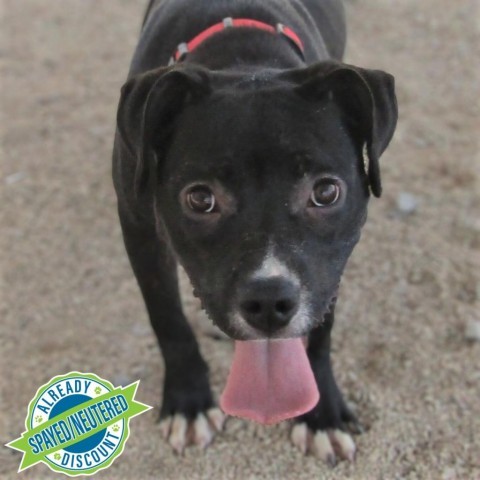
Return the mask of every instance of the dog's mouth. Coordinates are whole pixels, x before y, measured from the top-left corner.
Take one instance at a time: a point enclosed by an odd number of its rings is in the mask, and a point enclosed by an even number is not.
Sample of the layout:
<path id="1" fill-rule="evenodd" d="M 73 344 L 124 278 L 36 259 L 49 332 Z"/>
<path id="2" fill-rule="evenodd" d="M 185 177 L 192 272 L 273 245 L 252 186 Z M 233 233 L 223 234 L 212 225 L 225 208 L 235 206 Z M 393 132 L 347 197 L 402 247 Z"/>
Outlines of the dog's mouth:
<path id="1" fill-rule="evenodd" d="M 301 415 L 311 410 L 319 402 L 320 394 L 307 355 L 303 337 L 277 339 L 269 338 L 242 341 L 236 340 L 233 360 L 226 386 L 220 400 L 220 404 L 225 413 L 249 419 L 264 424 L 272 424 Z M 336 291 L 321 319 L 329 313 L 336 300 Z"/>

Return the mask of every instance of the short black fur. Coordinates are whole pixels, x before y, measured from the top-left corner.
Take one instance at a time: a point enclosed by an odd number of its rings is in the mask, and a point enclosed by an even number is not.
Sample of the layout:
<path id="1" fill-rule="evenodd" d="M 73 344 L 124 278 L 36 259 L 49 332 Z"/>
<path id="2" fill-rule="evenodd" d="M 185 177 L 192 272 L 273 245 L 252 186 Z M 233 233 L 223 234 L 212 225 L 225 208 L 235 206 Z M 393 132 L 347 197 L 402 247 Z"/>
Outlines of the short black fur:
<path id="1" fill-rule="evenodd" d="M 330 363 L 330 335 L 334 313 L 328 309 L 336 295 L 342 272 L 366 220 L 370 190 L 377 198 L 381 193 L 379 159 L 393 136 L 397 118 L 393 76 L 377 70 L 369 70 L 341 63 L 345 42 L 343 5 L 338 0 L 219 0 L 152 0 L 149 6 L 140 38 L 119 103 L 113 159 L 113 177 L 118 199 L 118 210 L 128 256 L 142 293 L 166 365 L 162 417 L 180 412 L 190 418 L 214 405 L 208 379 L 208 369 L 182 309 L 177 282 L 176 263 L 183 265 L 210 318 L 226 333 L 234 339 L 262 338 L 266 333 L 239 327 L 232 317 L 238 309 L 239 293 L 269 251 L 295 275 L 308 299 L 308 312 L 301 325 L 291 325 L 277 331 L 270 336 L 309 335 L 308 355 L 321 393 L 320 404 L 303 418 L 312 429 L 341 428 L 352 419 L 334 379 Z M 304 59 L 286 38 L 255 29 L 229 29 L 209 39 L 178 65 L 166 66 L 177 45 L 227 16 L 257 19 L 273 25 L 280 22 L 293 28 L 305 44 Z M 206 184 L 215 194 L 220 209 L 207 216 L 191 212 L 186 201 L 188 189 L 195 183 Z M 309 197 L 317 179 L 331 176 L 342 191 L 336 206 L 322 209 L 311 208 Z"/>

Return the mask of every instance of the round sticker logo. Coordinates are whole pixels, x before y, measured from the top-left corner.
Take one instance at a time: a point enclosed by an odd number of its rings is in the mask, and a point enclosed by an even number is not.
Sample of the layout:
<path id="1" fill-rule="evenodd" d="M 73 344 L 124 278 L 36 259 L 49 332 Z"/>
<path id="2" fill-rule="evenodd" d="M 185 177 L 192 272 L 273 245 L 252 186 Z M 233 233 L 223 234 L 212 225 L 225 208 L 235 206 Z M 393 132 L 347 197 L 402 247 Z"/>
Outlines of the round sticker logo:
<path id="1" fill-rule="evenodd" d="M 52 470 L 72 476 L 79 475 L 90 475 L 109 466 L 122 452 L 129 435 L 129 419 L 152 408 L 133 399 L 140 381 L 133 383 L 125 387 L 115 387 L 109 382 L 91 373 L 71 372 L 65 375 L 55 377 L 41 387 L 29 405 L 26 423 L 26 430 L 21 437 L 6 446 L 25 452 L 19 470 L 24 470 L 40 462 L 47 464 Z"/>

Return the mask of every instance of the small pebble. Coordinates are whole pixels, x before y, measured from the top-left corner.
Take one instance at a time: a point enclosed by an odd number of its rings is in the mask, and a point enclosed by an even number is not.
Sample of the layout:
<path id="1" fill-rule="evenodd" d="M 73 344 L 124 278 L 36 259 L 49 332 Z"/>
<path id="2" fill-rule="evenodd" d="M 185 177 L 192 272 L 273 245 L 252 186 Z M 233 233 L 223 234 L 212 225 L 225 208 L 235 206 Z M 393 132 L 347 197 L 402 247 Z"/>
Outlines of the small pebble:
<path id="1" fill-rule="evenodd" d="M 443 472 L 442 476 L 442 480 L 455 480 L 456 476 L 455 470 L 452 468 L 448 468 Z"/>
<path id="2" fill-rule="evenodd" d="M 465 331 L 465 339 L 469 341 L 480 341 L 480 321 L 476 321 L 472 320 L 466 324 Z"/>
<path id="3" fill-rule="evenodd" d="M 410 193 L 406 192 L 401 192 L 398 196 L 396 202 L 397 209 L 402 213 L 408 215 L 413 213 L 417 210 L 418 206 L 418 200 L 416 196 Z"/>
<path id="4" fill-rule="evenodd" d="M 5 177 L 5 182 L 7 185 L 11 185 L 16 183 L 22 180 L 27 177 L 27 176 L 26 172 L 22 171 L 21 171 L 14 173 Z"/>
<path id="5" fill-rule="evenodd" d="M 120 386 L 126 386 L 133 382 L 132 381 L 129 376 L 121 373 L 117 374 L 115 374 L 112 379 L 112 382 L 115 387 Z"/>
<path id="6" fill-rule="evenodd" d="M 152 329 L 150 325 L 145 322 L 146 323 L 136 323 L 133 325 L 131 330 L 133 334 L 134 335 L 138 337 L 145 336 L 152 334 Z"/>
<path id="7" fill-rule="evenodd" d="M 428 142 L 425 138 L 421 137 L 414 137 L 413 140 L 414 145 L 420 148 L 425 148 L 428 146 Z"/>

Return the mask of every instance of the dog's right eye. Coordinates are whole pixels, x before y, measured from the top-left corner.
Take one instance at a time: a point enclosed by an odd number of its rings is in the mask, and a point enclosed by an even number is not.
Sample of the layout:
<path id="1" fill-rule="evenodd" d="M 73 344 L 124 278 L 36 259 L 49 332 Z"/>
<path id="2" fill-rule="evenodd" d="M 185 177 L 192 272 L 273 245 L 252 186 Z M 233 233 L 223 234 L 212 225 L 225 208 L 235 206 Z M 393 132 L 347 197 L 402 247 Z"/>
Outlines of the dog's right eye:
<path id="1" fill-rule="evenodd" d="M 216 204 L 215 197 L 209 187 L 205 186 L 195 186 L 190 188 L 186 194 L 186 202 L 188 206 L 193 212 L 198 213 L 211 213 L 215 211 Z"/>
<path id="2" fill-rule="evenodd" d="M 310 198 L 311 206 L 318 207 L 327 207 L 332 205 L 336 203 L 340 196 L 340 187 L 337 181 L 333 178 L 328 178 L 328 177 L 320 180 L 316 183 L 312 191 Z"/>

